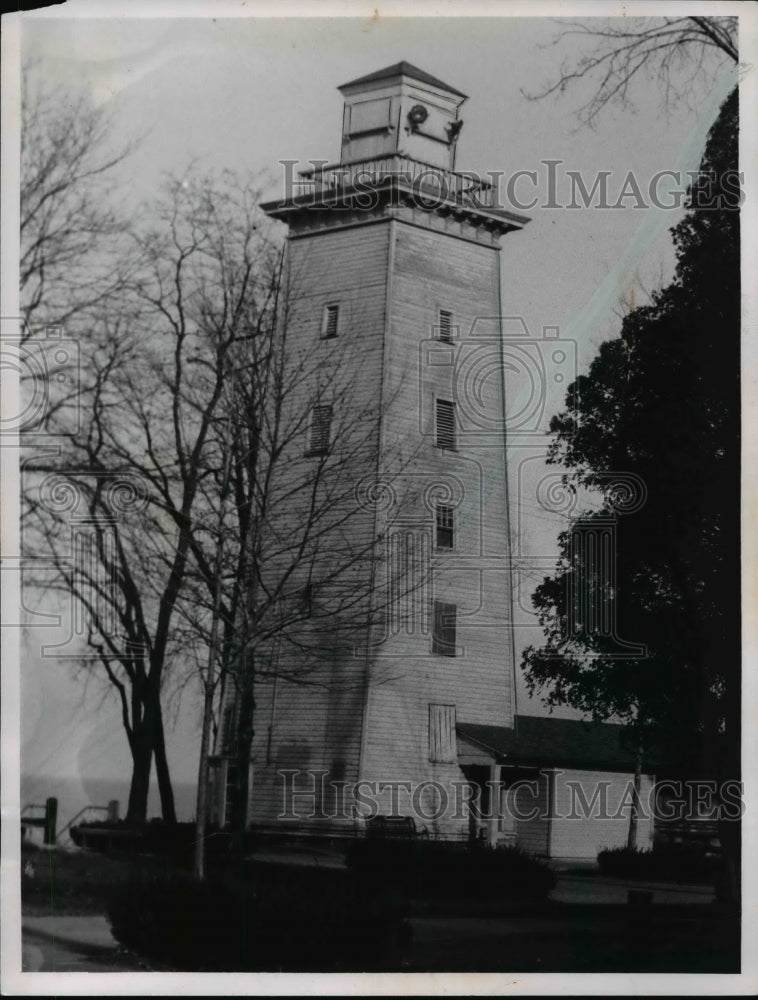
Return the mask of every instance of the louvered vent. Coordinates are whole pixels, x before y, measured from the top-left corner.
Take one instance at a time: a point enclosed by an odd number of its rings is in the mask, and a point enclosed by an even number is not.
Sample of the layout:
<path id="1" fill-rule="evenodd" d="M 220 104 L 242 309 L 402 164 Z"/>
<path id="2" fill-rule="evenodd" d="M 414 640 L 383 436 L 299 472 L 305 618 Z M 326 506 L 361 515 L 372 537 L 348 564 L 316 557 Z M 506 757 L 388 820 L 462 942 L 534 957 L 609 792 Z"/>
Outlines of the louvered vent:
<path id="1" fill-rule="evenodd" d="M 436 404 L 436 432 L 435 443 L 438 448 L 455 450 L 456 445 L 456 431 L 455 402 L 437 399 Z"/>
<path id="2" fill-rule="evenodd" d="M 456 605 L 438 601 L 434 601 L 434 616 L 432 652 L 441 655 L 456 656 Z"/>
<path id="3" fill-rule="evenodd" d="M 453 341 L 453 313 L 447 310 L 439 309 L 438 340 L 449 343 Z"/>
<path id="4" fill-rule="evenodd" d="M 329 446 L 332 415 L 332 405 L 318 405 L 313 407 L 311 419 L 309 438 L 309 453 L 316 454 L 326 452 Z"/>
<path id="5" fill-rule="evenodd" d="M 325 305 L 322 321 L 322 339 L 329 339 L 337 336 L 339 315 L 339 305 Z"/>

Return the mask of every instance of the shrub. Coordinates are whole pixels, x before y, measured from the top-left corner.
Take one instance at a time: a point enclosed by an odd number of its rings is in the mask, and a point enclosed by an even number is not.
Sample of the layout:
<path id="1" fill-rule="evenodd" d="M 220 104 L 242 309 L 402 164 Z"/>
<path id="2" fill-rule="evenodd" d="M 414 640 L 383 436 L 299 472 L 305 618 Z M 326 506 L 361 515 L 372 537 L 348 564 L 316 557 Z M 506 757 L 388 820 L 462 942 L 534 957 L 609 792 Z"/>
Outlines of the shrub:
<path id="1" fill-rule="evenodd" d="M 606 875 L 634 879 L 654 881 L 695 882 L 710 882 L 715 877 L 718 860 L 696 845 L 671 845 L 658 847 L 652 850 L 634 849 L 623 847 L 601 850 L 597 857 L 600 872 Z"/>
<path id="2" fill-rule="evenodd" d="M 546 864 L 516 847 L 492 848 L 441 842 L 418 841 L 367 840 L 355 842 L 348 852 L 348 866 L 362 885 L 372 890 L 382 886 L 390 886 L 408 895 L 424 898 L 498 898 L 504 900 L 538 899 L 546 897 L 555 884 L 555 875 Z"/>
<path id="3" fill-rule="evenodd" d="M 354 891 L 346 872 L 320 873 L 312 878 L 306 869 L 270 870 L 248 879 L 217 875 L 200 883 L 184 872 L 151 873 L 115 891 L 106 910 L 117 941 L 167 968 L 186 971 L 363 971 L 381 968 L 394 942 L 401 938 L 402 912 L 378 898 L 370 899 Z"/>
<path id="4" fill-rule="evenodd" d="M 109 853 L 118 852 L 127 853 L 137 851 L 143 854 L 168 856 L 177 863 L 191 864 L 196 837 L 196 827 L 194 823 L 167 823 L 158 818 L 144 824 L 132 825 L 120 820 L 115 822 L 101 821 L 86 822 L 71 828 L 71 838 L 76 845 L 90 850 Z M 214 857 L 229 853 L 231 846 L 231 836 L 229 832 L 209 825 L 206 836 L 206 855 Z M 246 835 L 245 850 L 250 852 L 254 845 L 254 836 L 249 830 Z"/>

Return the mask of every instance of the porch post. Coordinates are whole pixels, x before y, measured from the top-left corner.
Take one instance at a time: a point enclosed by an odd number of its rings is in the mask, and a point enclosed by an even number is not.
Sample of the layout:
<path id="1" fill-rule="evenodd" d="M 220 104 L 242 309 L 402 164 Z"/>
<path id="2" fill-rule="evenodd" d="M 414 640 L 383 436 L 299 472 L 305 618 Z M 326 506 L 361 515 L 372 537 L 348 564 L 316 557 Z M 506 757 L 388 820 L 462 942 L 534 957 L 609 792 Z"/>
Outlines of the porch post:
<path id="1" fill-rule="evenodd" d="M 488 779 L 489 787 L 489 815 L 486 822 L 487 826 L 487 844 L 493 847 L 497 844 L 498 838 L 498 823 L 500 808 L 500 765 L 496 763 L 491 763 L 489 769 Z"/>

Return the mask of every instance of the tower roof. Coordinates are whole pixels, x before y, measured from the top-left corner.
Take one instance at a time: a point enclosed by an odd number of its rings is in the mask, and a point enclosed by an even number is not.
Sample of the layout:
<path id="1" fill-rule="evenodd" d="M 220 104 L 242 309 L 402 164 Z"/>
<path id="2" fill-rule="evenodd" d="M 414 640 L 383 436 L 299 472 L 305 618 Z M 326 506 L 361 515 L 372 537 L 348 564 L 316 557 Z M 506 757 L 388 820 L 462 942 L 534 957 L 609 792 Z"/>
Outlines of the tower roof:
<path id="1" fill-rule="evenodd" d="M 342 90 L 349 87 L 371 83 L 404 75 L 416 80 L 438 87 L 463 98 L 468 98 L 465 94 L 437 78 L 405 61 L 403 61 L 341 85 L 338 89 Z"/>

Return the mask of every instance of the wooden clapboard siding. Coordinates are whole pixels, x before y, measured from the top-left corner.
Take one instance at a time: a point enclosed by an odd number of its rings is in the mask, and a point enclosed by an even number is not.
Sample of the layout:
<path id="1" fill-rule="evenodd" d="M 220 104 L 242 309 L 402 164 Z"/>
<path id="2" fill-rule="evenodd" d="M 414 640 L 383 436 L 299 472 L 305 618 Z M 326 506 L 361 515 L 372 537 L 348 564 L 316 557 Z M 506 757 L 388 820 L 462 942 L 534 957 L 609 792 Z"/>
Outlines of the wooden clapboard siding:
<path id="1" fill-rule="evenodd" d="M 362 478 L 375 476 L 379 446 L 379 411 L 385 316 L 389 226 L 375 226 L 365 229 L 321 233 L 289 242 L 287 268 L 290 296 L 286 334 L 293 370 L 318 362 L 327 382 L 332 379 L 339 389 L 333 402 L 332 441 L 337 451 L 352 457 L 350 472 L 327 473 L 323 486 L 330 491 L 329 513 L 336 529 L 319 540 L 319 566 L 342 565 L 350 550 L 361 551 L 374 537 L 374 508 L 361 508 L 354 489 Z M 250 819 L 260 822 L 274 821 L 282 808 L 281 768 L 322 769 L 343 780 L 357 781 L 365 685 L 366 657 L 353 654 L 353 645 L 363 644 L 358 636 L 333 646 L 328 633 L 313 642 L 307 621 L 294 638 L 321 650 L 315 666 L 301 663 L 308 671 L 292 683 L 282 677 L 277 680 L 275 703 L 273 682 L 257 685 L 256 729 L 252 752 L 253 786 Z M 308 516 L 309 490 L 290 495 L 293 484 L 307 481 L 308 468 L 320 459 L 307 455 L 307 430 L 305 426 L 276 486 L 282 497 L 282 530 Z M 368 594 L 372 567 L 368 559 L 344 571 L 339 586 Z M 324 305 L 337 304 L 340 310 L 338 336 L 326 340 L 321 337 Z M 287 402 L 296 420 L 308 405 L 313 389 L 305 382 Z M 297 651 L 283 646 L 281 673 L 298 672 Z M 279 568 L 274 560 L 273 577 Z"/>
<path id="2" fill-rule="evenodd" d="M 272 685 L 259 685 L 251 818 L 270 821 L 281 809 L 281 767 L 324 769 L 341 780 L 440 782 L 450 793 L 448 814 L 432 819 L 419 818 L 435 836 L 465 838 L 467 819 L 453 814 L 454 784 L 464 778 L 457 763 L 429 760 L 429 704 L 454 704 L 458 721 L 512 726 L 513 704 L 505 458 L 499 328 L 499 259 L 495 249 L 449 236 L 446 221 L 426 213 L 427 230 L 397 221 L 301 236 L 289 243 L 289 274 L 293 305 L 287 328 L 293 359 L 310 350 L 338 375 L 348 370 L 353 402 L 334 419 L 349 422 L 362 409 L 378 416 L 375 433 L 355 461 L 354 482 L 376 472 L 392 491 L 395 502 L 363 509 L 350 519 L 349 534 L 358 547 L 376 531 L 434 538 L 434 508 L 425 492 L 436 485 L 449 490 L 455 506 L 455 549 L 432 554 L 422 585 L 404 597 L 400 613 L 378 646 L 380 628 L 362 638 L 355 653 L 343 649 L 326 660 L 319 688 L 279 682 L 269 754 L 268 727 L 273 698 Z M 456 604 L 456 657 L 432 654 L 432 603 L 434 599 Z M 459 412 L 456 451 L 436 449 L 434 442 L 435 399 L 455 401 Z M 473 413 L 455 378 L 456 365 L 469 358 L 490 373 L 481 387 L 481 409 Z M 372 567 L 369 561 L 350 570 L 357 589 L 375 573 L 374 612 L 386 611 L 385 577 L 390 561 L 387 554 Z M 340 329 L 336 339 L 320 339 L 325 304 L 340 304 Z M 433 341 L 440 308 L 452 312 L 453 344 Z M 337 509 L 348 511 L 355 497 L 338 489 Z M 430 351 L 447 351 L 448 362 L 430 364 Z M 298 517 L 296 504 L 288 516 Z"/>
<path id="3" fill-rule="evenodd" d="M 629 809 L 619 807 L 628 802 L 633 780 L 633 774 L 590 770 L 567 769 L 556 771 L 550 853 L 554 857 L 595 859 L 600 849 L 626 846 L 629 827 Z M 639 848 L 648 849 L 652 848 L 653 824 L 648 809 L 653 781 L 651 775 L 642 775 L 640 785 L 641 808 L 638 818 L 637 838 Z M 576 790 L 572 795 L 571 784 L 577 789 L 581 788 L 587 804 L 591 805 L 594 796 L 603 783 L 607 791 L 605 795 L 608 817 L 602 817 L 600 800 L 588 816 L 583 815 L 585 808 Z"/>
<path id="4" fill-rule="evenodd" d="M 416 451 L 404 476 L 409 482 L 415 477 L 427 485 L 457 481 L 465 498 L 456 511 L 456 551 L 438 556 L 434 571 L 433 596 L 457 605 L 457 641 L 461 653 L 456 658 L 431 654 L 431 633 L 389 636 L 372 666 L 372 681 L 363 774 L 395 773 L 415 780 L 432 776 L 439 767 L 428 762 L 428 703 L 455 703 L 458 720 L 486 720 L 497 725 L 512 725 L 512 667 L 508 609 L 509 589 L 505 467 L 498 333 L 498 255 L 494 250 L 400 223 L 395 223 L 384 391 L 389 402 L 383 432 L 386 451 L 393 452 L 392 442 L 408 454 L 413 441 Z M 457 452 L 443 451 L 434 446 L 434 395 L 455 401 L 460 390 L 454 383 L 455 352 L 474 342 L 494 374 L 483 388 L 486 441 L 480 441 L 475 429 L 465 437 L 459 427 Z M 432 342 L 440 307 L 451 311 L 459 333 L 453 345 Z M 431 349 L 449 354 L 451 363 L 435 369 L 426 364 Z M 433 530 L 433 514 L 419 497 L 414 514 Z M 472 341 L 470 334 L 477 318 L 483 318 L 481 340 Z"/>
<path id="5" fill-rule="evenodd" d="M 306 170 L 307 183 L 263 210 L 290 226 L 286 276 L 288 374 L 301 373 L 304 358 L 318 369 L 296 380 L 284 417 L 319 405 L 332 407 L 332 438 L 326 459 L 307 454 L 308 424 L 299 427 L 278 483 L 281 518 L 270 547 L 272 572 L 280 568 L 275 543 L 307 517 L 307 493 L 291 490 L 311 462 L 315 470 L 341 460 L 350 470 L 347 486 L 336 470 L 322 481 L 335 522 L 316 549 L 320 567 L 339 565 L 340 549 L 363 554 L 337 581 L 341 591 L 367 595 L 349 631 L 335 611 L 334 627 L 319 634 L 317 621 L 305 623 L 295 639 L 312 650 L 318 665 L 308 685 L 286 682 L 259 686 L 255 757 L 258 818 L 277 809 L 278 767 L 319 768 L 341 781 L 436 783 L 454 797 L 444 818 L 415 817 L 439 837 L 466 837 L 466 815 L 455 815 L 455 784 L 465 781 L 459 762 L 430 752 L 430 704 L 446 704 L 445 741 L 452 739 L 453 713 L 459 722 L 504 727 L 513 726 L 513 649 L 500 308 L 499 239 L 529 220 L 487 207 L 491 185 L 477 186 L 470 175 L 453 174 L 462 93 L 405 63 L 345 85 L 340 170 Z M 455 606 L 455 657 L 432 649 L 434 601 Z M 453 509 L 454 545 L 435 550 L 435 504 Z M 444 402 L 454 406 L 455 439 L 435 439 L 435 414 Z M 340 309 L 337 335 L 323 338 L 325 306 Z M 293 644 L 280 652 L 285 671 L 303 664 Z M 420 102 L 426 111 L 424 128 L 415 128 L 411 109 Z M 381 809 L 413 811 L 387 798 Z M 444 339 L 434 331 L 446 316 Z M 355 160 L 378 155 L 369 165 Z M 292 585 L 305 582 L 294 572 Z"/>

